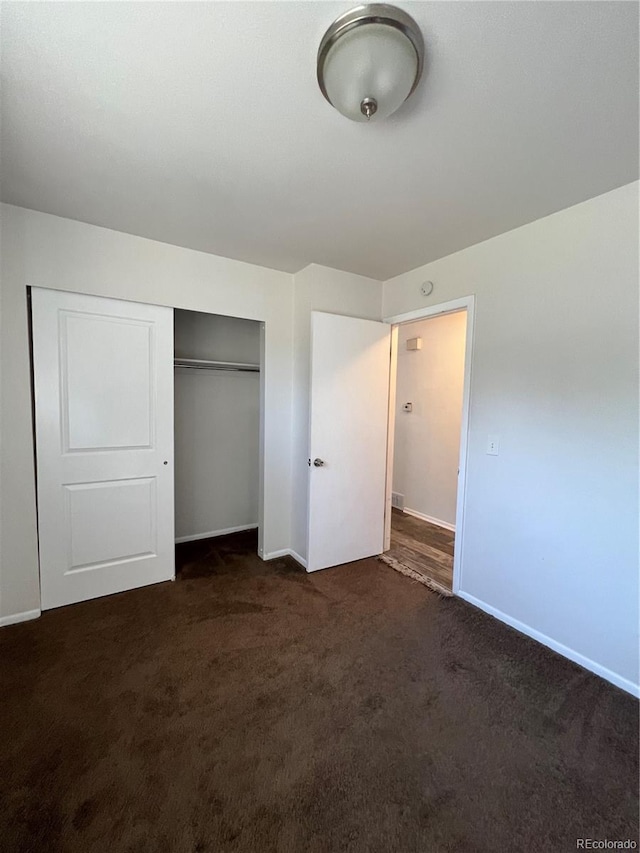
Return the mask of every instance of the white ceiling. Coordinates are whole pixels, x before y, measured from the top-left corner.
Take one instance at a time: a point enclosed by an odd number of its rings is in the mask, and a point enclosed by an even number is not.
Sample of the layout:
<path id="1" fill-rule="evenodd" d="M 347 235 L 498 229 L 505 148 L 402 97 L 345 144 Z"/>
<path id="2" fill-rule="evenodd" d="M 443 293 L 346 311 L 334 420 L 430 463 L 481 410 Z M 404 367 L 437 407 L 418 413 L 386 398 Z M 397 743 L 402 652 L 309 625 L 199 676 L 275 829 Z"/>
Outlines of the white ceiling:
<path id="1" fill-rule="evenodd" d="M 73 3 L 2 3 L 2 199 L 6 202 L 287 271 L 296 271 L 312 262 L 385 279 L 638 178 L 638 3 L 626 2 L 446 2 L 400 3 L 421 25 L 428 53 L 426 74 L 417 92 L 392 119 L 371 126 L 347 121 L 326 103 L 315 82 L 315 55 L 323 31 L 338 14 L 356 2 Z"/>

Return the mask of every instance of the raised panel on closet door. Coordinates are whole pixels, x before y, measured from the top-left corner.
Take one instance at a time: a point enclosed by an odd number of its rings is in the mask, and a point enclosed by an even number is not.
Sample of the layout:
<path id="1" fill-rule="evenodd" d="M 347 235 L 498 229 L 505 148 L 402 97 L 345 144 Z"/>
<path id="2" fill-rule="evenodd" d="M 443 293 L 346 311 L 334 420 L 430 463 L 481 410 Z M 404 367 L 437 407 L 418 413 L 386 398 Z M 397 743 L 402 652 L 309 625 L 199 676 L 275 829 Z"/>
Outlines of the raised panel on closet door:
<path id="1" fill-rule="evenodd" d="M 63 401 L 64 447 L 67 452 L 127 448 L 151 448 L 153 441 L 153 425 L 154 417 L 152 388 L 154 323 L 138 322 L 115 317 L 102 317 L 78 312 L 60 311 L 60 348 Z M 126 373 L 126 382 L 121 381 Z"/>

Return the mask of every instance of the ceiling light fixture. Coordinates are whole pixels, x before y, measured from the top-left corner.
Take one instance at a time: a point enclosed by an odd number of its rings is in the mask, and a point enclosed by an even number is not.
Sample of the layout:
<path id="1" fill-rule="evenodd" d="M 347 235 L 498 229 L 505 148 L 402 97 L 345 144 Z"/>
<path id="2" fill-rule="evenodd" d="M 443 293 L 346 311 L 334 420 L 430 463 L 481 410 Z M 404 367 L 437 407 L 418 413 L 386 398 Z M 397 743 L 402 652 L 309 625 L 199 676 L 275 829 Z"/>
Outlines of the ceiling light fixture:
<path id="1" fill-rule="evenodd" d="M 383 3 L 375 3 L 356 7 L 340 16 L 332 23 L 322 39 L 317 55 L 317 79 L 323 95 L 340 113 L 355 121 L 379 120 L 393 114 L 414 91 L 421 77 L 424 61 L 424 44 L 421 32 L 413 18 L 399 8 Z"/>

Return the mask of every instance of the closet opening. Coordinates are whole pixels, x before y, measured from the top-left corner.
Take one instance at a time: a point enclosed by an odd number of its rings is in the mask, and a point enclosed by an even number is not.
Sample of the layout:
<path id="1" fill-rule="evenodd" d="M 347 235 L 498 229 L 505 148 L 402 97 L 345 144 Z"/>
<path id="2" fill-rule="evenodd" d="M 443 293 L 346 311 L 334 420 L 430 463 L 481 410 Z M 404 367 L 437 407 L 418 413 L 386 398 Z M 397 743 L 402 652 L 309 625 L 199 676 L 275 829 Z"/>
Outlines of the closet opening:
<path id="1" fill-rule="evenodd" d="M 210 553 L 214 558 L 220 550 L 249 547 L 258 553 L 262 551 L 262 532 L 259 525 L 262 487 L 261 444 L 262 358 L 264 324 L 257 321 L 175 308 L 174 315 L 174 425 L 176 578 L 184 577 L 184 567 Z"/>

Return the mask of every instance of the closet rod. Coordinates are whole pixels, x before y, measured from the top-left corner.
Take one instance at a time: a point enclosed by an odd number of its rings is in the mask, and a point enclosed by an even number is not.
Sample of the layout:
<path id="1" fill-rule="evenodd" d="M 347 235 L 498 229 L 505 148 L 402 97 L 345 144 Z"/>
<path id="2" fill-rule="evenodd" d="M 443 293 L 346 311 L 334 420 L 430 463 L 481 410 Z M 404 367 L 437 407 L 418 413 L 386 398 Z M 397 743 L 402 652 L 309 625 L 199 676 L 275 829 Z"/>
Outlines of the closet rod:
<path id="1" fill-rule="evenodd" d="M 247 372 L 260 372 L 260 364 L 241 363 L 218 361 L 202 359 L 176 358 L 174 361 L 174 367 L 202 370 L 217 370 Z"/>

